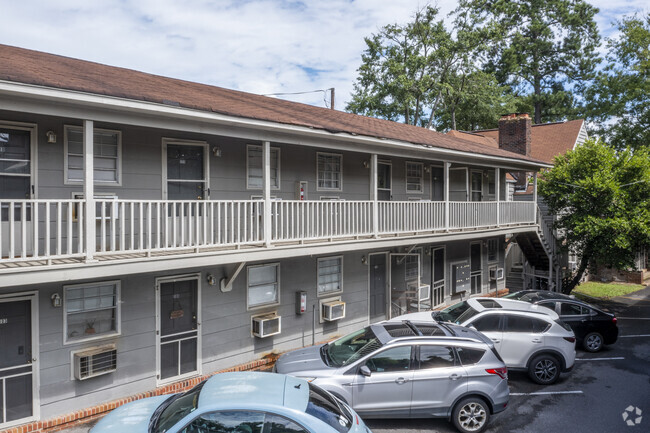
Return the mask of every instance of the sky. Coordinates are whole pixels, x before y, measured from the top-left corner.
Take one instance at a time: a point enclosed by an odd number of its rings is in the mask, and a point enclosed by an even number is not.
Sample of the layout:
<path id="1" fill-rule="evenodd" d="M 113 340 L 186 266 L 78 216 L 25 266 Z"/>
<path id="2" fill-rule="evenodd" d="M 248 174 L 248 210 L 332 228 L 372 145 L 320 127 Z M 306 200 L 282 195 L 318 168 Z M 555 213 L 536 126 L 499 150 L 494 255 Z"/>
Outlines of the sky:
<path id="1" fill-rule="evenodd" d="M 443 17 L 456 7 L 457 1 L 394 0 L 76 0 L 0 0 L 0 43 L 176 78 L 259 94 L 306 92 L 335 88 L 335 108 L 343 111 L 350 97 L 365 46 L 364 38 L 378 32 L 384 25 L 408 22 L 414 12 L 428 3 L 437 4 Z M 600 11 L 596 18 L 602 36 L 614 36 L 615 30 L 614 21 L 637 11 L 647 13 L 650 7 L 647 0 L 590 0 Z M 329 93 L 319 91 L 314 93 L 279 96 L 283 98 L 329 108 Z"/>

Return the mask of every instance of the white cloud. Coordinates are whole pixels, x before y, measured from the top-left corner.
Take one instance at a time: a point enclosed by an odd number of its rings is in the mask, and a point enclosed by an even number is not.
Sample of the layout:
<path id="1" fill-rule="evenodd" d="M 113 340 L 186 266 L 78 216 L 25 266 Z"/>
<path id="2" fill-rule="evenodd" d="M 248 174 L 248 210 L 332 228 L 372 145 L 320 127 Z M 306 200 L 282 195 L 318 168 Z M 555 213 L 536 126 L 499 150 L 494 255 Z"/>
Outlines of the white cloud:
<path id="1" fill-rule="evenodd" d="M 337 96 L 336 109 L 343 109 L 349 97 L 365 45 L 363 39 L 388 23 L 406 23 L 417 9 L 427 4 L 426 0 L 306 0 L 300 1 L 278 0 L 122 0 L 59 0 L 51 2 L 23 0 L 2 2 L 3 24 L 0 28 L 0 43 L 19 46 L 132 69 L 256 93 L 298 92 L 335 87 Z M 611 34 L 611 22 L 625 14 L 647 7 L 643 0 L 618 0 L 614 6 L 611 1 L 598 0 L 591 2 L 601 9 L 597 22 L 605 33 Z M 323 93 L 291 96 L 292 100 L 323 106 Z M 456 1 L 438 1 L 443 17 L 456 7 Z"/>

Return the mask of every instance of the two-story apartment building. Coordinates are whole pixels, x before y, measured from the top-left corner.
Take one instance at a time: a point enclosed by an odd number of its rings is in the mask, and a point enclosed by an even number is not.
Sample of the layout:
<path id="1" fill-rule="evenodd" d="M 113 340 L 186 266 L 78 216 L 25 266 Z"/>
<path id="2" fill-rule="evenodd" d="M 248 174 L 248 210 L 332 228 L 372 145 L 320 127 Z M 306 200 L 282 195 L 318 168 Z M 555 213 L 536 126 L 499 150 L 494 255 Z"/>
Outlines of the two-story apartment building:
<path id="1" fill-rule="evenodd" d="M 260 359 L 267 355 L 326 340 L 376 320 L 503 288 L 505 235 L 538 230 L 536 202 L 505 201 L 505 172 L 535 172 L 549 165 L 537 159 L 421 128 L 7 46 L 0 46 L 0 350 L 0 430 L 27 423 L 36 430 L 107 410 L 106 401 L 141 397 L 144 393 L 179 389 L 206 374 Z"/>

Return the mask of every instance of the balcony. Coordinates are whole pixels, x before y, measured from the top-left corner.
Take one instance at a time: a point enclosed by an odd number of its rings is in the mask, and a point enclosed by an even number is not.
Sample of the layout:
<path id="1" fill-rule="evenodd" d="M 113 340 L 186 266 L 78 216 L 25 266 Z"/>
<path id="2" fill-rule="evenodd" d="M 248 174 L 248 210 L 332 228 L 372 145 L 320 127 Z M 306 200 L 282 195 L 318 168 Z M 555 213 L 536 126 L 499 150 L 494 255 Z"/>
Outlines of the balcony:
<path id="1" fill-rule="evenodd" d="M 1 200 L 0 245 L 0 270 L 96 260 L 145 259 L 152 256 L 164 255 L 229 252 L 234 249 L 265 249 L 283 245 L 319 245 L 342 241 L 400 238 L 536 225 L 536 205 L 531 202 L 442 202 L 308 201 L 283 200 L 270 202 L 270 225 L 266 231 L 264 214 L 265 204 L 263 200 L 217 201 L 183 201 L 103 199 L 94 201 L 96 224 L 85 224 L 86 200 Z M 94 251 L 89 254 L 88 245 L 94 245 Z M 87 230 L 92 234 L 88 240 Z"/>

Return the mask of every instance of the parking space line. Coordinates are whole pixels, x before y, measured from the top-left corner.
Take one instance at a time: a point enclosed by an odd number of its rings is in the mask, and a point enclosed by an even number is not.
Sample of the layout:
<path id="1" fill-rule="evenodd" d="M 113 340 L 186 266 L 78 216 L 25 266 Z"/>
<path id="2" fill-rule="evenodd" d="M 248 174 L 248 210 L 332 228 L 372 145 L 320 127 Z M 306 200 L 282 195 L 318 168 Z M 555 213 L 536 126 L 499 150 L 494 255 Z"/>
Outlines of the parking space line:
<path id="1" fill-rule="evenodd" d="M 579 361 L 595 361 L 614 360 L 622 360 L 626 358 L 622 357 L 610 357 L 608 358 L 577 358 L 574 360 Z"/>
<path id="2" fill-rule="evenodd" d="M 650 318 L 644 317 L 617 317 L 617 319 L 621 320 L 650 320 Z"/>
<path id="3" fill-rule="evenodd" d="M 626 338 L 643 337 L 650 337 L 650 334 L 642 334 L 638 335 L 622 335 L 618 337 L 620 338 Z"/>
<path id="4" fill-rule="evenodd" d="M 583 391 L 556 391 L 552 392 L 543 392 L 521 393 L 510 393 L 510 396 L 529 396 L 544 395 L 565 394 L 583 394 Z"/>

